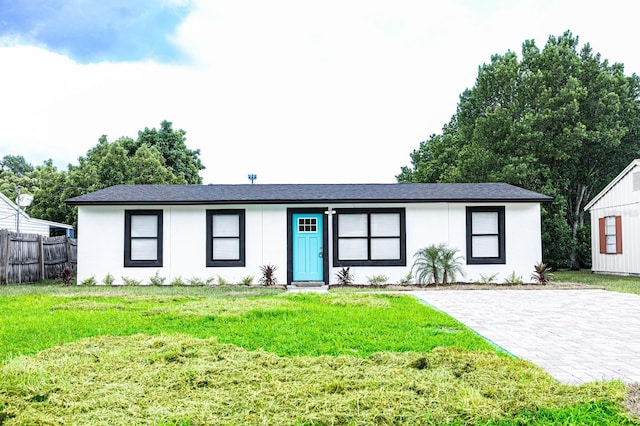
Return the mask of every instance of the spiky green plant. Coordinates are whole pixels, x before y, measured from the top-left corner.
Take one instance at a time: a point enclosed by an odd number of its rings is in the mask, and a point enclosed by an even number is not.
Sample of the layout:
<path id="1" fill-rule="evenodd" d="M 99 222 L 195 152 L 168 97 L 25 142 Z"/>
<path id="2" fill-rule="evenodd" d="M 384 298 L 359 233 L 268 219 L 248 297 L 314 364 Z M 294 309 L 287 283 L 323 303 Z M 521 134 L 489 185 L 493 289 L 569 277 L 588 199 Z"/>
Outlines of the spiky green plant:
<path id="1" fill-rule="evenodd" d="M 440 265 L 442 273 L 442 283 L 447 284 L 456 282 L 458 274 L 464 276 L 465 274 L 462 265 L 462 256 L 459 256 L 457 249 L 444 246 L 441 250 L 440 255 Z"/>
<path id="2" fill-rule="evenodd" d="M 458 274 L 465 276 L 461 263 L 462 257 L 457 255 L 458 249 L 448 247 L 443 243 L 436 245 L 434 244 L 418 250 L 414 255 L 414 263 L 412 267 L 412 272 L 415 271 L 416 281 L 419 284 L 447 284 L 455 281 Z"/>
<path id="3" fill-rule="evenodd" d="M 412 267 L 412 271 L 415 275 L 417 285 L 418 284 L 438 284 L 440 276 L 440 255 L 441 251 L 444 247 L 444 243 L 439 245 L 431 245 L 418 250 L 414 255 L 414 263 Z"/>

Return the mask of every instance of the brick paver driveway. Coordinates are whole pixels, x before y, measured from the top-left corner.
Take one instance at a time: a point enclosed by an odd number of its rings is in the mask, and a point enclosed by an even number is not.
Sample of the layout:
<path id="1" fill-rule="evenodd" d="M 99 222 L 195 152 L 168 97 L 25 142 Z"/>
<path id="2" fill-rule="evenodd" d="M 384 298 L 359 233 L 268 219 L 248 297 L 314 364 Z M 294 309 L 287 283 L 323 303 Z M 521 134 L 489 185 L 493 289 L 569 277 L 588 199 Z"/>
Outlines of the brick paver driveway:
<path id="1" fill-rule="evenodd" d="M 534 362 L 560 381 L 567 383 L 581 383 L 589 381 L 619 379 L 627 383 L 640 382 L 640 296 L 594 289 L 581 290 L 464 290 L 414 291 L 414 295 L 428 304 L 452 316 L 496 344 L 518 357 Z"/>

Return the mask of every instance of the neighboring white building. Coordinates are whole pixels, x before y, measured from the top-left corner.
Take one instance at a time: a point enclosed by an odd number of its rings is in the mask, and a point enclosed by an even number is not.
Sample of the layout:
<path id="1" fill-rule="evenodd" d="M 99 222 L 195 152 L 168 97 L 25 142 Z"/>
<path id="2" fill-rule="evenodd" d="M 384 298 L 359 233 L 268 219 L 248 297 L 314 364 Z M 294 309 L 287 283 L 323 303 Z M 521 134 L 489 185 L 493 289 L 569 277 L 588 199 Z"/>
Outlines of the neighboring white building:
<path id="1" fill-rule="evenodd" d="M 341 184 L 255 185 L 118 185 L 67 200 L 68 204 L 78 206 L 79 247 L 78 258 L 78 282 L 94 276 L 99 282 L 109 273 L 119 280 L 123 277 L 145 280 L 156 273 L 168 279 L 197 277 L 203 279 L 219 276 L 230 282 L 238 282 L 245 276 L 261 277 L 259 266 L 269 264 L 277 266 L 277 283 L 315 282 L 336 283 L 335 273 L 343 266 L 350 266 L 356 282 L 365 284 L 369 276 L 386 275 L 391 283 L 397 283 L 411 271 L 414 253 L 422 247 L 443 243 L 457 249 L 464 260 L 465 281 L 479 280 L 480 276 L 498 274 L 497 282 L 501 282 L 513 272 L 528 281 L 535 264 L 541 261 L 541 231 L 540 202 L 551 202 L 550 197 L 502 183 L 481 184 Z"/>
<path id="2" fill-rule="evenodd" d="M 20 233 L 35 234 L 46 236 L 51 236 L 52 229 L 63 230 L 65 234 L 70 237 L 74 236 L 73 226 L 69 225 L 40 219 L 36 219 L 31 217 L 23 211 L 18 209 L 18 206 L 3 194 L 0 192 L 0 229 L 6 229 L 12 232 L 18 232 L 18 225 Z"/>
<path id="3" fill-rule="evenodd" d="M 640 275 L 640 159 L 635 159 L 596 196 L 585 206 L 585 210 L 590 212 L 591 217 L 592 261 L 592 272 L 597 273 L 605 273 L 631 275 Z"/>

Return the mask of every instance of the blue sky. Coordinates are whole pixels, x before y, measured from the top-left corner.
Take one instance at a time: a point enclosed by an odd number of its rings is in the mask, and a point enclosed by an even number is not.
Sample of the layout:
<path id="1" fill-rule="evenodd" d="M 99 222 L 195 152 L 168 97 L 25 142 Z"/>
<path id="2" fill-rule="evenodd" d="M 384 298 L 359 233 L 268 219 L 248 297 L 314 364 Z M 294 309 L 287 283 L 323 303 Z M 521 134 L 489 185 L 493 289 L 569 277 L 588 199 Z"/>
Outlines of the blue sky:
<path id="1" fill-rule="evenodd" d="M 0 36 L 14 37 L 23 43 L 37 45 L 54 52 L 66 55 L 80 63 L 107 61 L 134 61 L 154 59 L 163 62 L 178 62 L 186 59 L 183 54 L 171 41 L 169 37 L 188 14 L 189 8 L 187 4 L 164 2 L 156 0 L 70 0 L 0 0 Z"/>
<path id="2" fill-rule="evenodd" d="M 139 129 L 157 127 L 165 119 L 187 132 L 188 147 L 201 150 L 204 183 L 246 183 L 249 172 L 259 175 L 255 183 L 392 182 L 419 142 L 440 131 L 455 112 L 460 93 L 473 85 L 480 65 L 509 50 L 520 53 L 523 41 L 533 38 L 541 48 L 549 37 L 570 30 L 612 62 L 624 62 L 626 74 L 640 73 L 640 59 L 636 46 L 640 33 L 632 0 L 491 0 L 487 1 L 459 0 L 437 1 L 411 0 L 324 0 L 320 2 L 293 0 L 0 0 L 0 155 L 22 155 L 35 166 L 50 158 L 62 169 L 87 152 L 104 133 L 111 141 L 123 136 L 135 137 Z"/>

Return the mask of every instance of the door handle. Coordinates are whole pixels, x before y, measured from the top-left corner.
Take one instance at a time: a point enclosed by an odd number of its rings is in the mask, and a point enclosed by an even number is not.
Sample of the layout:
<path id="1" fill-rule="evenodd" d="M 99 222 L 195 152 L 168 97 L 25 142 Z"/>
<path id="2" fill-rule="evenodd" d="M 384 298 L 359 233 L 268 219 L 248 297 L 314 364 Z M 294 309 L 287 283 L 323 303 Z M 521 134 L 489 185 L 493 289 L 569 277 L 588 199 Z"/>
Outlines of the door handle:
<path id="1" fill-rule="evenodd" d="M 322 250 L 320 253 L 319 251 L 319 257 L 322 258 L 323 256 Z"/>

